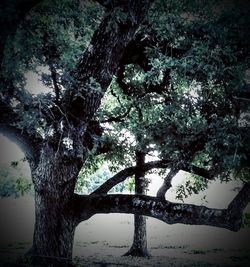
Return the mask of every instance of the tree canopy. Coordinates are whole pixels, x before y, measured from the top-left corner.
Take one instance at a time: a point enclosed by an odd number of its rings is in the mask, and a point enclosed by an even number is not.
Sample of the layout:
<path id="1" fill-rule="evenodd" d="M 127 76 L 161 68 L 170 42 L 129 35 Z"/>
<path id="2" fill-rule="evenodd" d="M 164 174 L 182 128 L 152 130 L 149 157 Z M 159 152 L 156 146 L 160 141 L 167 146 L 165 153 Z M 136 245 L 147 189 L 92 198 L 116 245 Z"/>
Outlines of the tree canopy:
<path id="1" fill-rule="evenodd" d="M 242 220 L 242 213 L 250 199 L 250 143 L 249 130 L 250 126 L 249 45 L 249 6 L 243 1 L 237 4 L 233 1 L 227 4 L 223 1 L 146 1 L 92 1 L 70 0 L 16 1 L 3 1 L 1 22 L 6 28 L 1 33 L 0 107 L 1 111 L 0 130 L 22 148 L 30 165 L 36 200 L 36 224 L 33 250 L 34 254 L 71 257 L 73 228 L 81 221 L 97 213 L 108 213 L 112 212 L 131 213 L 154 217 L 168 223 L 203 224 L 239 230 Z M 201 206 L 168 202 L 165 197 L 173 178 L 181 169 L 193 174 L 196 182 L 180 192 L 180 198 L 186 192 L 197 192 L 207 186 L 209 180 L 219 179 L 223 182 L 235 179 L 242 181 L 243 187 L 227 209 L 213 209 Z M 107 194 L 113 187 L 138 173 L 139 169 L 145 174 L 154 171 L 165 177 L 156 197 L 137 194 L 133 195 Z M 89 195 L 78 195 L 73 192 L 82 181 L 79 177 L 88 177 L 105 163 L 115 175 L 106 180 Z M 32 84 L 33 90 L 28 90 L 30 73 L 35 73 L 41 84 Z M 56 221 L 48 230 L 46 224 L 56 219 L 61 224 L 56 229 Z M 58 243 L 58 238 L 70 240 L 66 246 Z M 138 164 L 138 152 L 145 159 Z M 50 210 L 50 214 L 43 215 L 44 210 Z"/>

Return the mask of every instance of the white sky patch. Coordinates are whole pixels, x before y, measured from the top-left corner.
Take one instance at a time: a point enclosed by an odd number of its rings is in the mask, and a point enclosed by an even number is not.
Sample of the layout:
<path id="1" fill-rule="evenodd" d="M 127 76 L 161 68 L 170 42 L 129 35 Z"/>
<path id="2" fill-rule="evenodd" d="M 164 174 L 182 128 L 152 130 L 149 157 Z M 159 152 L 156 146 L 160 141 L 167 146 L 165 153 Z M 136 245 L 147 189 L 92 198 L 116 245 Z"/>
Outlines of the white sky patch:
<path id="1" fill-rule="evenodd" d="M 64 145 L 68 150 L 73 150 L 73 140 L 67 137 L 65 137 L 65 139 L 64 137 L 62 141 Z"/>
<path id="2" fill-rule="evenodd" d="M 191 85 L 188 89 L 188 90 L 187 94 L 191 97 L 194 102 L 194 103 L 198 103 L 197 102 L 199 98 L 199 92 L 201 89 L 201 85 L 199 83 L 195 82 L 193 82 L 195 83 Z"/>
<path id="3" fill-rule="evenodd" d="M 48 68 L 46 67 L 39 67 L 37 71 L 39 72 L 37 73 L 33 72 L 34 71 L 29 71 L 25 74 L 26 82 L 27 82 L 26 86 L 26 90 L 35 95 L 42 93 L 48 93 L 53 91 L 49 88 L 43 85 L 42 80 L 41 82 L 41 77 L 38 73 L 46 73 L 49 74 Z"/>
<path id="4" fill-rule="evenodd" d="M 121 140 L 125 140 L 130 143 L 130 144 L 135 143 L 135 138 L 130 132 L 125 129 L 122 129 L 120 132 L 119 136 L 121 137 Z"/>
<path id="5" fill-rule="evenodd" d="M 3 163 L 9 163 L 12 161 L 17 161 L 24 157 L 24 155 L 20 149 L 15 143 L 11 142 L 8 138 L 1 134 L 0 135 L 0 162 Z"/>
<path id="6" fill-rule="evenodd" d="M 16 100 L 13 100 L 12 98 L 11 102 L 11 106 L 14 108 L 20 103 Z"/>
<path id="7" fill-rule="evenodd" d="M 246 127 L 249 127 L 250 125 L 250 113 L 246 112 L 243 113 L 242 114 L 241 112 L 240 117 L 238 121 L 239 127 L 244 127 L 242 128 Z"/>
<path id="8" fill-rule="evenodd" d="M 159 156 L 158 158 L 159 154 L 158 151 L 150 151 L 146 156 L 146 162 L 151 161 L 153 161 L 160 160 Z"/>
<path id="9" fill-rule="evenodd" d="M 50 128 L 47 133 L 48 136 L 52 137 L 53 136 L 55 132 L 53 128 Z"/>

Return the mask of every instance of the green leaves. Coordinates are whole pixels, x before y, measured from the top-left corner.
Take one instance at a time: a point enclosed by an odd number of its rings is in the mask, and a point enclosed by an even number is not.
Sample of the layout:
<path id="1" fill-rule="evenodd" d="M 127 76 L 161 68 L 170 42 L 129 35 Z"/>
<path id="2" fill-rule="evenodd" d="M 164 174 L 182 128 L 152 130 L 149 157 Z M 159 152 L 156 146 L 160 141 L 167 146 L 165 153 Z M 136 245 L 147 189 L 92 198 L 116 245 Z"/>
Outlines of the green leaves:
<path id="1" fill-rule="evenodd" d="M 156 0 L 152 5 L 150 10 L 133 41 L 142 50 L 135 54 L 129 51 L 129 57 L 122 59 L 120 69 L 102 100 L 101 105 L 94 118 L 102 124 L 104 134 L 101 138 L 97 135 L 90 133 L 93 143 L 100 143 L 109 140 L 112 145 L 108 154 L 96 156 L 98 149 L 94 145 L 89 159 L 79 177 L 77 188 L 94 188 L 92 180 L 104 181 L 110 174 L 105 169 L 100 173 L 95 172 L 107 163 L 110 172 L 116 171 L 123 167 L 134 165 L 136 151 L 141 151 L 148 156 L 155 155 L 161 158 L 170 160 L 173 166 L 182 160 L 213 171 L 214 175 L 227 179 L 232 179 L 230 175 L 236 172 L 241 179 L 247 179 L 248 173 L 246 167 L 249 160 L 249 151 L 250 141 L 246 129 L 239 126 L 239 120 L 243 112 L 249 112 L 249 107 L 246 72 L 249 68 L 250 48 L 249 31 L 249 17 L 246 11 L 239 6 L 216 11 L 218 1 L 166 1 Z M 48 132 L 56 129 L 58 136 L 70 130 L 71 125 L 59 127 L 62 120 L 67 121 L 67 104 L 71 102 L 71 93 L 65 96 L 64 103 L 59 103 L 66 89 L 73 87 L 79 89 L 72 79 L 72 72 L 87 47 L 96 28 L 104 16 L 103 9 L 96 3 L 75 0 L 53 1 L 45 0 L 27 15 L 14 34 L 8 37 L 4 36 L 5 47 L 3 53 L 2 69 L 0 74 L 2 83 L 1 94 L 5 94 L 5 85 L 11 83 L 17 90 L 10 92 L 11 104 L 18 116 L 17 128 L 29 132 L 33 131 L 44 138 L 49 138 Z M 110 18 L 110 31 L 133 24 L 133 16 L 118 7 L 104 18 Z M 27 71 L 36 72 L 43 85 L 52 92 L 33 96 L 26 91 Z M 196 179 L 179 188 L 180 195 L 186 195 L 202 190 L 208 185 Z M 103 93 L 100 84 L 91 76 L 83 88 L 87 90 L 83 97 L 87 98 L 93 93 Z M 28 185 L 18 181 L 19 189 L 25 191 Z"/>
<path id="2" fill-rule="evenodd" d="M 24 178 L 20 178 L 16 180 L 16 184 L 15 187 L 16 191 L 20 193 L 21 196 L 23 196 L 28 192 L 31 190 L 32 186 L 32 184 L 30 180 Z"/>
<path id="3" fill-rule="evenodd" d="M 205 179 L 201 177 L 194 175 L 192 175 L 192 177 L 188 179 L 185 183 L 177 186 L 176 193 L 176 199 L 182 200 L 184 203 L 184 199 L 193 194 L 197 194 L 206 189 L 207 189 L 208 183 L 209 182 Z"/>

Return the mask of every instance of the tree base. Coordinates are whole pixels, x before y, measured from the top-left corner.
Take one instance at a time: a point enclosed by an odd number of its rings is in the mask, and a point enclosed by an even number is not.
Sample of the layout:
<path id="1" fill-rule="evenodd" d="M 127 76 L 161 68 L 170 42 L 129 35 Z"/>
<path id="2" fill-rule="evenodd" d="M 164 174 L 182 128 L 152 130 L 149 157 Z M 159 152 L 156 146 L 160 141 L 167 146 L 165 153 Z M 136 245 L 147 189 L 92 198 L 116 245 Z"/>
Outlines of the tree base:
<path id="1" fill-rule="evenodd" d="M 149 257 L 147 258 L 151 257 L 151 256 L 147 250 L 139 248 L 132 248 L 122 256 L 126 256 L 141 257 Z"/>

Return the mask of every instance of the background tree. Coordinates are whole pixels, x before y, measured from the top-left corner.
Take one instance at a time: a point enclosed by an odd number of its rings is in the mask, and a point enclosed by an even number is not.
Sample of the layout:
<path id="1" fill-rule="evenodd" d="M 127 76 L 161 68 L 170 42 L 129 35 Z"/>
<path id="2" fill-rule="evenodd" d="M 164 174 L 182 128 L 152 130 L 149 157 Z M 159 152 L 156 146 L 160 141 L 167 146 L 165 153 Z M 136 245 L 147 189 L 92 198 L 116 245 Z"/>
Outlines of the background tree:
<path id="1" fill-rule="evenodd" d="M 249 20 L 247 5 L 221 6 L 219 1 L 121 1 L 91 1 L 43 1 L 36 6 L 25 0 L 29 8 L 15 17 L 10 32 L 5 32 L 1 41 L 1 113 L 0 130 L 21 147 L 30 165 L 35 194 L 36 221 L 33 244 L 30 254 L 44 259 L 71 259 L 74 231 L 77 225 L 97 213 L 129 213 L 153 217 L 168 223 L 200 224 L 221 227 L 236 231 L 241 227 L 243 212 L 250 199 L 249 172 L 250 139 L 247 133 L 250 124 L 241 122 L 249 110 L 249 88 L 247 72 L 249 68 Z M 196 180 L 220 178 L 222 182 L 231 179 L 240 179 L 244 186 L 226 209 L 213 209 L 203 206 L 174 203 L 165 200 L 165 194 L 170 187 L 172 179 L 180 169 L 200 176 Z M 87 196 L 74 193 L 79 173 L 93 159 L 109 160 L 114 166 L 115 158 L 117 154 L 117 165 L 124 167 Z M 165 176 L 164 182 L 156 197 L 137 194 L 107 194 L 112 188 L 127 178 L 139 173 L 143 175 L 156 168 L 171 170 Z M 26 85 L 27 71 L 36 72 L 49 92 L 35 95 L 28 92 Z M 146 155 L 158 155 L 158 160 L 141 162 L 139 167 L 131 164 L 133 156 L 141 152 Z M 18 5 L 19 1 L 4 7 L 13 11 Z M 135 111 L 141 109 L 143 121 L 137 119 Z M 2 16 L 3 24 L 8 24 L 10 17 Z M 127 101 L 125 107 L 120 99 L 125 97 Z M 116 102 L 109 104 L 112 94 Z M 198 190 L 201 183 L 189 190 Z M 117 129 L 121 132 L 119 138 L 115 134 Z"/>

